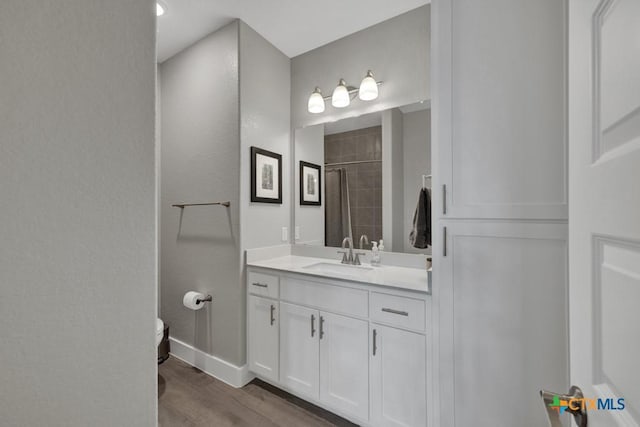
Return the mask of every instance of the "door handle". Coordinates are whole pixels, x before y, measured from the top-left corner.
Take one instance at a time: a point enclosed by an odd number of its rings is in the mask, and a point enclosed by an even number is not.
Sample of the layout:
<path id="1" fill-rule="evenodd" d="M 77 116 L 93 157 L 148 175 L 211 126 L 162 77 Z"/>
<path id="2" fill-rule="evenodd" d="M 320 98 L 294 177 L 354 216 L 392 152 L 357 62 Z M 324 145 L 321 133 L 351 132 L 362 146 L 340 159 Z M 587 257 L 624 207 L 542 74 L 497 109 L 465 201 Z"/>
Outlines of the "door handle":
<path id="1" fill-rule="evenodd" d="M 373 344 L 372 355 L 375 356 L 377 351 L 377 330 L 375 329 L 373 329 Z"/>
<path id="2" fill-rule="evenodd" d="M 551 427 L 562 427 L 560 416 L 561 412 L 567 412 L 572 414 L 578 427 L 588 427 L 588 422 L 587 411 L 582 390 L 573 384 L 570 389 L 568 394 L 560 394 L 544 390 L 539 391 L 545 406 Z"/>
<path id="3" fill-rule="evenodd" d="M 273 304 L 271 304 L 270 309 L 270 323 L 273 327 L 275 320 L 274 314 L 275 310 L 275 305 Z"/>
<path id="4" fill-rule="evenodd" d="M 311 337 L 314 337 L 315 333 L 315 316 L 313 315 L 311 315 Z"/>
<path id="5" fill-rule="evenodd" d="M 324 335 L 324 317 L 322 316 L 320 316 L 320 322 L 319 327 L 320 329 L 319 334 L 319 338 L 322 339 L 323 339 Z"/>

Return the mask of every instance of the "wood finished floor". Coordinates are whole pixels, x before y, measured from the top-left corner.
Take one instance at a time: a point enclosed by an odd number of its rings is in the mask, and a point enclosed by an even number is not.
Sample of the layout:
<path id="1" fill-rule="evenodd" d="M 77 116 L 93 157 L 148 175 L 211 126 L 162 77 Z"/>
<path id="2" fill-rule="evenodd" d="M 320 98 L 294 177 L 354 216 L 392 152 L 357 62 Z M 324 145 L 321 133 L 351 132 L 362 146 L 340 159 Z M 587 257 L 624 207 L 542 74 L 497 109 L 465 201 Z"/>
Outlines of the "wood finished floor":
<path id="1" fill-rule="evenodd" d="M 224 427 L 272 427 L 276 426 L 307 427 L 325 427 L 330 426 L 351 427 L 355 425 L 333 414 L 258 380 L 252 382 L 240 389 L 234 388 L 175 358 L 171 357 L 159 367 L 158 385 L 159 407 L 159 427 L 205 426 Z"/>

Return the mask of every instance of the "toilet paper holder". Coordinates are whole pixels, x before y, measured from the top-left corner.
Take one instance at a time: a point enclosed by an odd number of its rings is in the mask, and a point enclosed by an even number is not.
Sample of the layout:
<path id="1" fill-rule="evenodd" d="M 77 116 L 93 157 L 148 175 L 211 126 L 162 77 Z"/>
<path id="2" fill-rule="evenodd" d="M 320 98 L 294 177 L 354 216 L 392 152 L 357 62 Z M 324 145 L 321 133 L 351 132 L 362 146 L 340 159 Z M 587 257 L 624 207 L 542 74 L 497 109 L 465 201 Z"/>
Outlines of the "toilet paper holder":
<path id="1" fill-rule="evenodd" d="M 203 302 L 212 302 L 212 297 L 211 295 L 207 295 L 206 297 L 202 299 L 198 299 L 196 300 L 196 304 L 199 304 Z"/>

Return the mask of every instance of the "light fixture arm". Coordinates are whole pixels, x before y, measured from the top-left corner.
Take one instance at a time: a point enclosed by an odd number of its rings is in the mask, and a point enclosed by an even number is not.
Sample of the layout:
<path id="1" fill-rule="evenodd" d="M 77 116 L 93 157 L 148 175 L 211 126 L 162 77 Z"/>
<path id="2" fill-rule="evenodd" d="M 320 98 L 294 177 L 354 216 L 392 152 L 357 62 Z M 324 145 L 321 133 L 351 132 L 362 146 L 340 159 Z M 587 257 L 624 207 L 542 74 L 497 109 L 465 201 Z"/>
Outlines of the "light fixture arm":
<path id="1" fill-rule="evenodd" d="M 358 92 L 359 88 L 347 85 L 346 87 L 350 96 L 355 94 Z M 326 100 L 331 100 L 332 96 L 330 95 L 326 96 L 323 96 L 323 98 L 326 102 Z M 377 86 L 381 86 L 383 83 L 383 81 L 376 81 Z M 353 99 L 355 98 L 350 98 Z"/>

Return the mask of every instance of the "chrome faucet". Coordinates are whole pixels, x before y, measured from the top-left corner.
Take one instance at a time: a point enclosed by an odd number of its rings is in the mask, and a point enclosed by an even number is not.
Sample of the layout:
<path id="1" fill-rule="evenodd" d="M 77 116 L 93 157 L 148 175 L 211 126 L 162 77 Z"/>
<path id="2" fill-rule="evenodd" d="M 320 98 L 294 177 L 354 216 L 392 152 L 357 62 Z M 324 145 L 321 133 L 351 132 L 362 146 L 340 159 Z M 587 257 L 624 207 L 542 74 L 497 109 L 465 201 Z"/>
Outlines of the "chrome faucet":
<path id="1" fill-rule="evenodd" d="M 359 247 L 362 251 L 364 248 L 364 244 L 369 245 L 369 244 L 368 236 L 365 234 L 362 235 L 361 236 L 359 242 Z M 363 241 L 364 239 L 364 243 L 363 245 Z"/>
<path id="2" fill-rule="evenodd" d="M 353 242 L 351 238 L 349 237 L 345 237 L 342 242 L 342 246 L 341 244 L 342 249 L 346 249 L 346 245 L 348 244 L 349 245 L 348 252 L 346 251 L 338 251 L 338 253 L 342 253 L 343 257 L 341 263 L 344 264 L 353 264 Z"/>
<path id="3" fill-rule="evenodd" d="M 342 253 L 343 257 L 341 263 L 343 264 L 358 265 L 362 265 L 358 256 L 366 254 L 362 252 L 356 252 L 354 255 L 353 248 L 353 240 L 349 237 L 344 237 L 342 244 L 342 249 L 347 249 L 346 247 L 347 243 L 349 246 L 348 251 L 337 251 L 338 253 Z M 362 237 L 361 242 L 362 244 Z"/>

